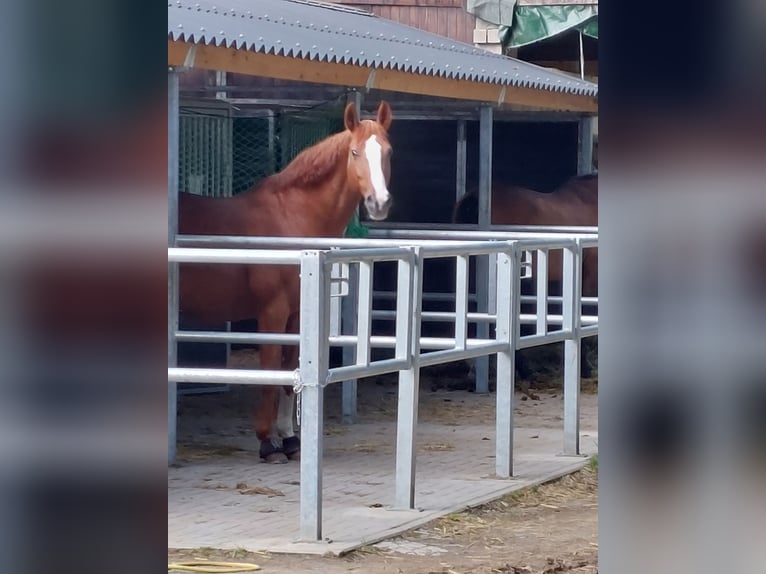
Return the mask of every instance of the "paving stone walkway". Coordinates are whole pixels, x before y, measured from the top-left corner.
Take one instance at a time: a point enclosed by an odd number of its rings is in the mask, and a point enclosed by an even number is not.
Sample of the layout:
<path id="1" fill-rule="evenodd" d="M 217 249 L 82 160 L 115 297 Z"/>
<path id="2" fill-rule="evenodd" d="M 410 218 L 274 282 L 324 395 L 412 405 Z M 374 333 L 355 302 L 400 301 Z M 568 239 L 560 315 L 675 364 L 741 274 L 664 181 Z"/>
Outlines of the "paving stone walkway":
<path id="1" fill-rule="evenodd" d="M 528 424 L 534 417 L 520 417 L 527 425 L 515 429 L 515 477 L 509 480 L 494 479 L 494 424 L 464 424 L 427 422 L 419 424 L 416 493 L 416 510 L 393 510 L 395 454 L 395 423 L 391 421 L 363 422 L 352 426 L 328 425 L 324 444 L 323 543 L 297 543 L 299 502 L 299 464 L 269 465 L 259 462 L 256 443 L 246 432 L 221 433 L 213 442 L 209 421 L 183 424 L 179 435 L 188 443 L 193 434 L 202 444 L 198 450 L 179 450 L 179 464 L 168 471 L 168 546 L 172 548 L 213 548 L 279 552 L 338 554 L 393 536 L 452 512 L 493 500 L 505 493 L 570 473 L 587 463 L 587 457 L 561 457 L 562 428 L 540 428 Z M 580 439 L 584 456 L 597 453 L 597 428 L 593 420 L 584 422 Z"/>

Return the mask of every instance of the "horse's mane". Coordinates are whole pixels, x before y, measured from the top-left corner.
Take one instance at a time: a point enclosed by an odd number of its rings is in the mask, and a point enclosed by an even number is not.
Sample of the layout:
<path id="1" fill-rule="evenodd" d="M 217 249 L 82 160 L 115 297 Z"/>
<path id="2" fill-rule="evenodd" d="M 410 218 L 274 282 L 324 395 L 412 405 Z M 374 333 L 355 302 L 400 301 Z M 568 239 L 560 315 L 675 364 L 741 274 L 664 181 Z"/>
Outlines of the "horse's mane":
<path id="1" fill-rule="evenodd" d="M 333 174 L 337 165 L 347 155 L 351 133 L 348 129 L 331 136 L 300 152 L 283 170 L 264 179 L 254 190 L 269 189 L 276 191 L 293 187 L 312 187 L 324 181 Z"/>

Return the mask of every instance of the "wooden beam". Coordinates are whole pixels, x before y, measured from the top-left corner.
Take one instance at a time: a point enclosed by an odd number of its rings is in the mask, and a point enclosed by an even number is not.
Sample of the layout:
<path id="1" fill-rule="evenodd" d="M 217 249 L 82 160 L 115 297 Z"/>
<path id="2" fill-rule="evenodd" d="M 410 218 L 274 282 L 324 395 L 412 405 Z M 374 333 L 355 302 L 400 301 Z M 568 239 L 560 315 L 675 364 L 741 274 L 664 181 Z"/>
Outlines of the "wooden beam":
<path id="1" fill-rule="evenodd" d="M 597 112 L 598 106 L 596 97 L 573 95 L 529 88 L 524 88 L 462 80 L 391 70 L 273 55 L 224 47 L 209 46 L 168 40 L 168 65 L 217 70 L 271 78 L 385 90 L 407 93 L 455 98 L 499 105 L 503 104 L 562 111 Z"/>

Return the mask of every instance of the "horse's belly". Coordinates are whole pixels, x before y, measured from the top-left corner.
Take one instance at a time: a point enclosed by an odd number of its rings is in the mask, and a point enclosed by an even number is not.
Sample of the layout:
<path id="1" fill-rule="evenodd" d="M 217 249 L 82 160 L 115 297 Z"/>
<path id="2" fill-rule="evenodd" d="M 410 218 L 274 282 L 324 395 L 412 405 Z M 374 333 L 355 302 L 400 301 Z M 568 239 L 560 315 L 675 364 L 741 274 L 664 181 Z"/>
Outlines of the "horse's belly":
<path id="1" fill-rule="evenodd" d="M 180 302 L 179 307 L 182 315 L 187 318 L 204 323 L 217 324 L 232 321 L 254 318 L 257 311 L 257 302 L 248 289 L 246 270 L 242 266 L 220 265 L 182 265 L 180 270 L 179 291 Z"/>

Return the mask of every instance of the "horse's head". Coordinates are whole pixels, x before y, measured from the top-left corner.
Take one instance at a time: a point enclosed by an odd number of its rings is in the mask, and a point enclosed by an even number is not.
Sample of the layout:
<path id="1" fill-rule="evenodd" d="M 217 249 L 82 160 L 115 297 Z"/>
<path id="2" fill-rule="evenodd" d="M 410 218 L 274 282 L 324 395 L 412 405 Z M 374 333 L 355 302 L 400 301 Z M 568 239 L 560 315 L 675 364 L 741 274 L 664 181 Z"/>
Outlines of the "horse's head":
<path id="1" fill-rule="evenodd" d="M 365 207 L 371 219 L 382 220 L 387 217 L 392 201 L 388 188 L 390 173 L 390 160 L 392 149 L 388 137 L 388 129 L 392 121 L 392 113 L 388 102 L 382 101 L 378 107 L 376 120 L 360 120 L 355 105 L 350 102 L 346 107 L 344 115 L 345 128 L 351 132 L 351 141 L 348 154 L 348 179 L 357 183 L 357 187 L 363 198 Z"/>

